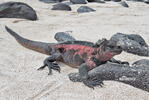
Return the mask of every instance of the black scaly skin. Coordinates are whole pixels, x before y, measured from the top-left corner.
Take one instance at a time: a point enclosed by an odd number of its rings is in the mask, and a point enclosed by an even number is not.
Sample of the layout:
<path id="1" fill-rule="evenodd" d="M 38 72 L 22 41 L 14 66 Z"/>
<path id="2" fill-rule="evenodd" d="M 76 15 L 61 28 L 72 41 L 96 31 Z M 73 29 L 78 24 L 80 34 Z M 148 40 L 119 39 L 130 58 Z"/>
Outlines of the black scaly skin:
<path id="1" fill-rule="evenodd" d="M 63 32 L 59 32 L 57 33 L 56 33 L 54 37 L 55 39 L 58 43 L 62 43 L 68 41 L 80 41 L 76 39 L 68 33 Z M 102 40 L 100 38 L 96 43 L 90 42 L 84 41 L 86 42 L 82 42 L 82 44 L 88 46 L 97 47 L 101 44 Z M 124 62 L 119 60 L 117 60 L 113 58 L 112 58 L 108 61 L 111 62 L 121 64 L 125 64 L 129 65 L 129 63 L 128 62 Z M 115 35 L 114 34 L 114 36 L 115 36 Z M 142 40 L 142 39 L 141 38 L 141 40 Z M 80 42 L 80 44 L 81 44 L 81 43 Z"/>
<path id="2" fill-rule="evenodd" d="M 82 80 L 82 78 L 80 77 L 78 73 L 71 73 L 68 75 L 70 80 L 73 82 L 82 82 L 83 81 L 84 84 L 89 87 L 94 89 L 95 86 L 101 86 L 101 88 L 103 84 L 104 86 L 103 81 L 102 79 L 98 77 L 97 79 L 96 77 L 90 78 L 90 77 L 86 80 Z M 67 41 L 78 41 L 76 39 L 69 34 L 67 33 L 61 32 L 57 32 L 59 33 L 56 33 L 54 37 L 55 39 L 56 40 L 60 43 Z M 117 60 L 113 58 L 112 58 L 108 61 L 110 62 L 120 64 L 124 64 L 129 65 L 129 63 L 127 62 L 123 62 L 119 60 Z M 86 42 L 85 45 L 92 46 L 92 47 L 96 47 L 103 41 L 99 39 L 95 44 L 91 42 L 87 43 L 89 42 Z"/>

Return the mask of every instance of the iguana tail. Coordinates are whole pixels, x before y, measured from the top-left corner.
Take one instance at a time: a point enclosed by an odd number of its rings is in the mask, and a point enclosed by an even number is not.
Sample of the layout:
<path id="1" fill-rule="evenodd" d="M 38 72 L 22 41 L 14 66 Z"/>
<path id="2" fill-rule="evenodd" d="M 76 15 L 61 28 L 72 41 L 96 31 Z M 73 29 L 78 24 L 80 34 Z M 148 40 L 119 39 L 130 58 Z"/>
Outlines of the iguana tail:
<path id="1" fill-rule="evenodd" d="M 5 28 L 7 31 L 8 32 L 15 38 L 18 42 L 19 43 L 26 48 L 39 52 L 45 54 L 50 55 L 51 49 L 51 47 L 52 43 L 47 43 L 35 41 L 29 40 L 22 37 L 15 32 L 11 30 L 11 29 L 6 26 L 5 27 Z"/>

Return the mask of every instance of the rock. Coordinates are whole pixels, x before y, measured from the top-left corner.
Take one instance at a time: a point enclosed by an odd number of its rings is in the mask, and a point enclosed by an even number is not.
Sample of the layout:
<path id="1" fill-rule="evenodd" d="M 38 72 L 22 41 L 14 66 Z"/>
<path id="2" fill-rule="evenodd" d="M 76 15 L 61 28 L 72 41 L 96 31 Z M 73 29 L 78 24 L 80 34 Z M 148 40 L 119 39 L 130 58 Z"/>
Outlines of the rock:
<path id="1" fill-rule="evenodd" d="M 143 0 L 126 0 L 129 1 L 139 2 L 143 2 Z"/>
<path id="2" fill-rule="evenodd" d="M 72 2 L 74 4 L 87 4 L 87 1 L 85 0 L 70 0 L 70 2 Z"/>
<path id="3" fill-rule="evenodd" d="M 64 0 L 38 0 L 45 3 L 55 3 L 62 2 Z"/>
<path id="4" fill-rule="evenodd" d="M 97 11 L 89 7 L 85 6 L 82 6 L 78 8 L 77 11 L 79 13 L 92 12 Z"/>
<path id="5" fill-rule="evenodd" d="M 63 2 L 63 3 L 69 5 L 73 5 L 73 3 L 69 1 L 64 2 L 66 1 Z"/>
<path id="6" fill-rule="evenodd" d="M 69 34 L 69 32 L 71 32 L 71 31 L 66 31 L 66 32 L 59 32 L 55 34 L 55 36 L 54 37 L 56 41 L 58 41 L 58 42 L 72 43 L 72 41 L 75 41 L 75 43 L 79 43 L 80 45 L 84 45 L 84 46 L 90 46 L 90 47 L 93 47 L 94 46 L 94 43 L 92 42 L 85 41 L 84 42 L 82 41 L 80 42 L 80 40 L 76 40 L 74 37 Z M 70 42 L 71 41 L 71 42 Z"/>
<path id="7" fill-rule="evenodd" d="M 0 4 L 0 18 L 19 18 L 31 20 L 37 20 L 37 16 L 35 10 L 33 8 L 26 4 L 21 2 L 8 2 Z"/>
<path id="8" fill-rule="evenodd" d="M 112 1 L 110 0 L 103 0 L 106 1 Z"/>
<path id="9" fill-rule="evenodd" d="M 62 42 L 71 41 L 75 41 L 77 40 L 68 33 L 66 32 L 57 32 L 54 37 L 58 42 Z"/>
<path id="10" fill-rule="evenodd" d="M 129 5 L 124 1 L 121 1 L 120 3 L 123 7 L 127 7 L 128 9 Z"/>
<path id="11" fill-rule="evenodd" d="M 97 0 L 95 0 L 95 2 L 100 3 L 105 3 L 105 1 Z"/>
<path id="12" fill-rule="evenodd" d="M 106 63 L 101 65 L 89 71 L 88 72 L 89 79 L 88 80 L 86 84 L 83 79 L 80 77 L 79 73 L 72 73 L 68 74 L 69 79 L 73 82 L 82 82 L 86 85 L 88 86 L 92 86 L 93 90 L 95 86 L 101 86 L 101 82 L 102 81 L 104 81 L 108 80 L 120 82 L 127 84 L 128 84 L 139 89 L 141 89 L 149 92 L 149 68 L 148 66 L 144 66 L 144 64 L 143 63 L 141 64 L 140 65 L 136 65 L 132 67 L 128 65 L 122 64 L 120 64 L 108 62 Z M 149 61 L 148 59 L 148 61 L 146 60 L 148 63 Z M 97 80 L 101 80 L 101 81 L 99 81 Z M 142 65 L 143 64 L 143 68 Z M 102 84 L 103 86 L 103 83 Z"/>
<path id="13" fill-rule="evenodd" d="M 104 1 L 98 0 L 86 0 L 89 2 L 93 2 L 102 3 L 106 3 Z"/>
<path id="14" fill-rule="evenodd" d="M 143 0 L 144 3 L 149 4 L 149 0 Z"/>
<path id="15" fill-rule="evenodd" d="M 120 2 L 122 0 L 110 0 L 116 2 Z"/>
<path id="16" fill-rule="evenodd" d="M 133 67 L 139 69 L 148 70 L 149 72 L 149 60 L 147 59 L 143 59 L 139 60 L 133 63 L 132 66 Z"/>
<path id="17" fill-rule="evenodd" d="M 52 6 L 54 7 L 50 10 L 60 10 L 71 11 L 71 7 L 68 5 L 63 3 L 59 3 Z"/>
<path id="18" fill-rule="evenodd" d="M 89 2 L 94 2 L 96 0 L 86 0 Z"/>
<path id="19" fill-rule="evenodd" d="M 147 65 L 149 69 L 149 60 L 147 59 L 142 59 L 140 60 L 139 60 L 133 63 L 132 65 L 136 65 L 134 66 L 139 65 Z"/>
<path id="20" fill-rule="evenodd" d="M 141 56 L 149 56 L 149 47 L 141 36 L 136 34 L 132 34 L 128 35 L 129 34 L 116 33 L 118 34 L 113 35 L 110 40 L 113 41 L 117 42 L 117 45 L 121 47 L 122 49 L 123 50 L 129 53 L 135 54 Z"/>

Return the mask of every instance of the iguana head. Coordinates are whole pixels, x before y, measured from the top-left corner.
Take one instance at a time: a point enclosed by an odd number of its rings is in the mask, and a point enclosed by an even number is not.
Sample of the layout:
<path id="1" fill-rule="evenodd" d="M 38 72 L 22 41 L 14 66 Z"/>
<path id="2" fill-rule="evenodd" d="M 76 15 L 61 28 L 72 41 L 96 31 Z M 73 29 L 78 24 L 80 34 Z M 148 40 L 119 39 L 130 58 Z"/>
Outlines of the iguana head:
<path id="1" fill-rule="evenodd" d="M 104 52 L 110 52 L 116 55 L 121 53 L 122 52 L 122 48 L 121 47 L 117 45 L 117 42 L 110 40 L 103 39 L 103 41 L 102 39 L 103 43 L 101 43 L 102 49 Z"/>
<path id="2" fill-rule="evenodd" d="M 105 61 L 109 60 L 114 56 L 120 54 L 122 52 L 122 48 L 121 47 L 117 45 L 117 43 L 111 40 L 102 39 L 100 44 L 98 46 L 98 51 L 99 59 Z"/>

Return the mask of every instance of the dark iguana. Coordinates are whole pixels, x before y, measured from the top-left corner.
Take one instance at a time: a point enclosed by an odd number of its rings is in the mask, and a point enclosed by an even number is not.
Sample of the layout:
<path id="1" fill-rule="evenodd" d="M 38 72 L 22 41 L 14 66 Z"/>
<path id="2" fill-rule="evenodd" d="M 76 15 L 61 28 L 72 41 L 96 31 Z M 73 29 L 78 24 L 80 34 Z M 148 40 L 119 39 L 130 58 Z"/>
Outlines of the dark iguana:
<path id="1" fill-rule="evenodd" d="M 44 65 L 38 69 L 42 69 L 46 67 L 46 65 L 49 69 L 49 74 L 51 74 L 52 69 L 55 70 L 60 71 L 60 68 L 56 62 L 57 61 L 63 62 L 64 63 L 75 68 L 77 68 L 79 69 L 79 73 L 82 79 L 86 81 L 89 77 L 88 76 L 88 71 L 104 63 L 109 60 L 114 56 L 119 54 L 123 51 L 122 50 L 119 46 L 116 46 L 115 42 L 109 41 L 105 39 L 100 43 L 100 45 L 93 46 L 93 44 L 92 42 L 80 41 L 70 41 L 59 43 L 47 43 L 29 40 L 24 38 L 20 36 L 15 32 L 10 29 L 6 26 L 5 28 L 21 45 L 29 49 L 45 54 L 50 55 L 49 57 L 44 60 Z"/>
<path id="2" fill-rule="evenodd" d="M 149 60 L 145 59 L 140 59 L 142 60 L 137 61 L 130 66 L 132 67 L 130 67 L 128 62 L 122 62 L 113 58 L 110 59 L 112 60 L 107 61 L 107 63 L 101 65 L 93 69 L 88 72 L 89 78 L 89 80 L 84 82 L 83 83 L 89 87 L 93 88 L 96 86 L 100 85 L 102 86 L 101 82 L 105 80 L 110 80 L 119 81 L 124 83 L 129 84 L 135 87 L 140 88 L 147 91 L 149 90 L 148 82 L 148 77 L 145 77 L 149 75 L 148 70 Z M 121 46 L 122 50 L 126 51 L 126 52 L 142 56 L 148 56 L 149 48 L 147 44 L 143 38 L 140 35 L 136 34 L 129 34 L 117 33 L 113 35 L 110 40 L 113 41 L 117 42 L 117 45 Z M 56 33 L 54 38 L 59 42 L 66 41 L 76 41 L 76 39 L 69 34 L 67 33 L 61 32 L 57 32 L 59 33 Z M 80 73 L 71 73 L 68 75 L 70 80 L 74 82 L 82 82 L 82 80 L 79 74 Z M 100 44 L 101 40 L 100 39 L 93 45 L 97 45 Z M 99 81 L 98 81 L 100 78 L 100 83 L 98 84 Z M 91 83 L 93 84 L 90 84 Z"/>

